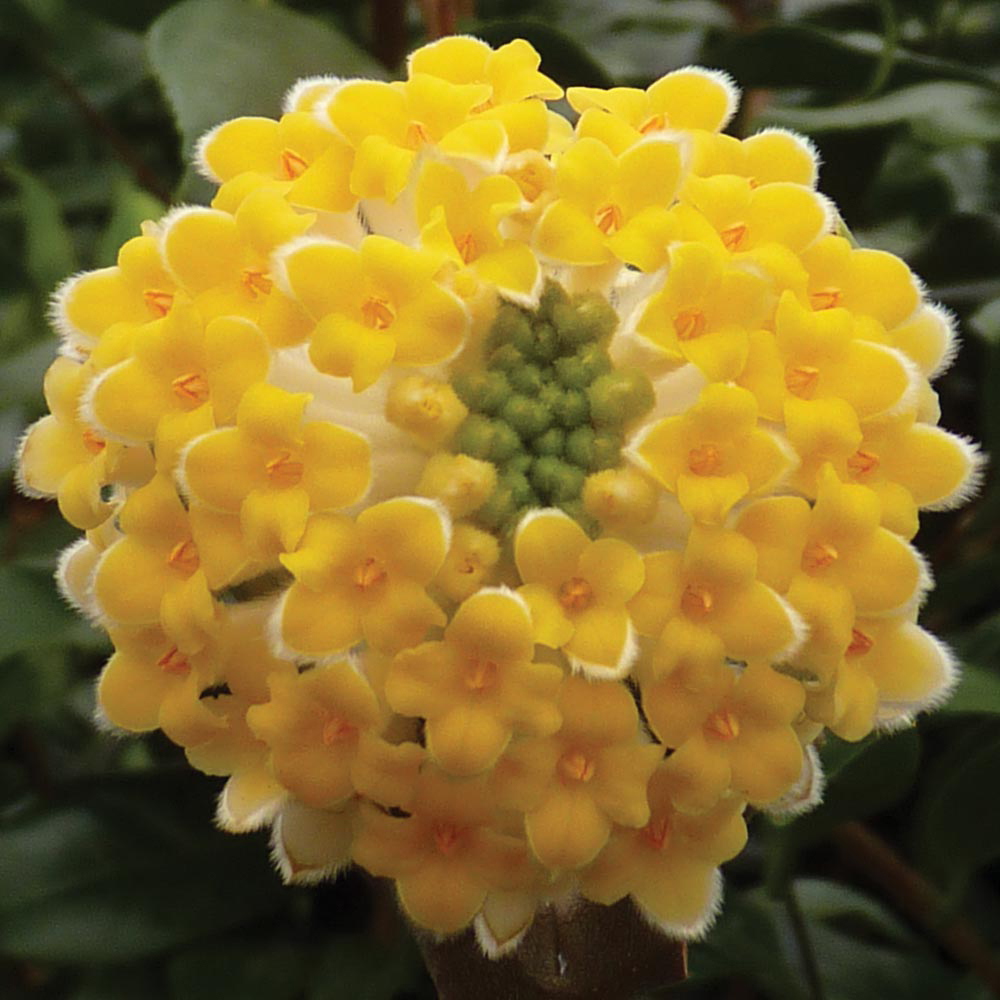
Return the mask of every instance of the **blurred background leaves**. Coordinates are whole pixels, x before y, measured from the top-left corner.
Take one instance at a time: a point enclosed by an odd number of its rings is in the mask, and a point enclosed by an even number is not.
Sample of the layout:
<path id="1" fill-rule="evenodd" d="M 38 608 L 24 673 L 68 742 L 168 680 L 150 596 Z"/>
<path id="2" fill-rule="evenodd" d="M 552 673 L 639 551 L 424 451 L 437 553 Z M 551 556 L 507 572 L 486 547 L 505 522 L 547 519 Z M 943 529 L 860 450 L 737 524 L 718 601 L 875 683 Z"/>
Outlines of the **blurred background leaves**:
<path id="1" fill-rule="evenodd" d="M 214 781 L 187 770 L 177 751 L 160 738 L 120 741 L 94 728 L 92 684 L 107 649 L 102 638 L 66 609 L 50 582 L 58 552 L 74 538 L 51 506 L 17 496 L 11 462 L 21 430 L 44 411 L 40 381 L 56 347 L 45 318 L 48 295 L 63 275 L 113 262 L 117 247 L 171 200 L 202 201 L 209 192 L 185 165 L 196 137 L 217 121 L 240 114 L 275 114 L 284 90 L 299 76 L 318 73 L 392 78 L 409 48 L 425 40 L 428 25 L 474 32 L 496 44 L 522 35 L 539 48 L 545 70 L 564 84 L 638 84 L 691 61 L 726 69 L 745 90 L 737 133 L 777 124 L 810 133 L 823 155 L 821 186 L 837 203 L 859 241 L 904 255 L 939 300 L 959 314 L 965 344 L 956 364 L 939 383 L 944 424 L 1000 450 L 1000 7 L 989 1 L 765 0 L 481 0 L 477 3 L 307 0 L 5 0 L 0 9 L 0 517 L 0 996 L 84 1000 L 321 1000 L 431 996 L 418 954 L 386 891 L 356 873 L 316 890 L 285 890 L 269 867 L 265 838 L 225 836 L 212 828 Z M 906 731 L 853 746 L 831 739 L 822 749 L 829 787 L 818 811 L 782 826 L 755 817 L 751 847 L 728 867 L 725 913 L 706 941 L 691 948 L 692 979 L 668 995 L 796 1000 L 863 1000 L 896 996 L 973 1000 L 1000 993 L 997 953 L 1000 926 L 1000 479 L 991 473 L 977 501 L 957 513 L 927 515 L 918 540 L 939 579 L 923 621 L 953 644 L 966 672 L 950 705 Z"/>

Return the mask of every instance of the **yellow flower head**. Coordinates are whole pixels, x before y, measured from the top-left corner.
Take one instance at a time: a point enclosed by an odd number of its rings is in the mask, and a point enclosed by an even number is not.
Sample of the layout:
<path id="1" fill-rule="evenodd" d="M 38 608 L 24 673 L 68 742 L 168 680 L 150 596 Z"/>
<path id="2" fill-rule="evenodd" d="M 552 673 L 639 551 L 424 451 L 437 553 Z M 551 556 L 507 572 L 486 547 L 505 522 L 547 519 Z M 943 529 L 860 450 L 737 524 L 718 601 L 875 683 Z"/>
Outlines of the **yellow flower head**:
<path id="1" fill-rule="evenodd" d="M 196 148 L 197 167 L 219 187 L 209 206 L 176 207 L 123 245 L 115 265 L 67 279 L 52 302 L 63 351 L 45 376 L 46 414 L 25 433 L 17 480 L 29 495 L 57 498 L 66 520 L 87 533 L 59 559 L 58 584 L 69 602 L 109 633 L 115 649 L 97 685 L 102 720 L 132 733 L 161 729 L 201 771 L 227 777 L 216 818 L 233 833 L 269 825 L 274 859 L 286 881 L 316 882 L 353 863 L 394 880 L 405 913 L 433 933 L 473 927 L 492 956 L 514 949 L 540 908 L 575 892 L 604 905 L 629 897 L 652 922 L 674 937 L 702 934 L 719 907 L 719 866 L 744 847 L 746 804 L 781 810 L 822 784 L 812 741 L 828 730 L 849 741 L 903 723 L 945 698 L 956 673 L 946 648 L 915 621 L 929 578 L 913 546 L 920 512 L 957 504 L 974 488 L 981 462 L 973 445 L 941 429 L 932 380 L 952 356 L 953 324 L 900 259 L 833 234 L 834 209 L 815 189 L 817 156 L 808 140 L 777 129 L 740 139 L 722 134 L 738 98 L 724 74 L 685 66 L 642 88 L 569 88 L 573 124 L 552 103 L 564 96 L 529 43 L 447 37 L 413 53 L 403 82 L 309 78 L 292 87 L 279 118 L 241 117 L 213 128 Z"/>

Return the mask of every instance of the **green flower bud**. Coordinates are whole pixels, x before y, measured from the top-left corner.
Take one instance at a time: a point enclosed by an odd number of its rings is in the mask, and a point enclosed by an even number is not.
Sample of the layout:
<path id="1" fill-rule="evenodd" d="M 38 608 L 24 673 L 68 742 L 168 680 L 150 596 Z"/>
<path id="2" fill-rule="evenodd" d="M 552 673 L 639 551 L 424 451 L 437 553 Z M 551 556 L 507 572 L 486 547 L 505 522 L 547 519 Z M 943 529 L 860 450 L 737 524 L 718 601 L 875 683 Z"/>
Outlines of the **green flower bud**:
<path id="1" fill-rule="evenodd" d="M 487 360 L 490 368 L 508 372 L 525 364 L 525 358 L 517 348 L 508 343 L 496 348 Z"/>
<path id="2" fill-rule="evenodd" d="M 600 532 L 600 524 L 593 516 L 588 513 L 580 499 L 573 499 L 557 503 L 557 506 L 578 523 L 590 537 L 597 537 Z"/>
<path id="3" fill-rule="evenodd" d="M 589 471 L 594 472 L 613 467 L 619 463 L 623 441 L 622 436 L 609 428 L 596 433 L 593 442 L 592 456 L 589 466 Z"/>
<path id="4" fill-rule="evenodd" d="M 499 348 L 506 344 L 514 342 L 526 330 L 530 330 L 531 322 L 529 316 L 523 311 L 514 305 L 507 303 L 500 306 L 490 330 L 488 343 L 495 348 Z"/>
<path id="5" fill-rule="evenodd" d="M 582 346 L 576 354 L 584 366 L 588 374 L 590 383 L 600 376 L 611 371 L 613 366 L 604 346 L 599 343 L 590 342 Z"/>
<path id="6" fill-rule="evenodd" d="M 588 390 L 592 422 L 599 426 L 623 426 L 649 410 L 654 404 L 654 394 L 651 382 L 645 374 L 635 369 L 618 369 L 598 377 Z"/>
<path id="7" fill-rule="evenodd" d="M 533 452 L 538 455 L 547 455 L 559 457 L 563 454 L 566 442 L 566 434 L 561 428 L 551 427 L 542 434 L 532 440 L 530 446 Z"/>
<path id="8" fill-rule="evenodd" d="M 551 502 L 572 499 L 580 495 L 585 477 L 584 471 L 554 456 L 541 456 L 533 462 L 529 477 L 532 484 L 540 497 Z"/>
<path id="9" fill-rule="evenodd" d="M 524 473 L 510 472 L 504 472 L 499 479 L 498 487 L 509 491 L 515 507 L 519 509 L 537 504 L 538 498 L 527 477 Z"/>
<path id="10" fill-rule="evenodd" d="M 590 469 L 594 459 L 594 444 L 596 435 L 594 430 L 589 426 L 581 426 L 573 430 L 567 435 L 565 453 L 567 459 L 574 464 L 584 469 Z"/>
<path id="11" fill-rule="evenodd" d="M 493 425 L 493 438 L 491 444 L 489 459 L 496 463 L 502 463 L 522 451 L 523 446 L 520 438 L 516 431 L 507 423 L 501 420 L 494 420 Z"/>
<path id="12" fill-rule="evenodd" d="M 470 414 L 458 429 L 454 439 L 453 446 L 457 451 L 485 461 L 490 458 L 494 435 L 493 421 L 486 417 L 478 414 Z"/>
<path id="13" fill-rule="evenodd" d="M 507 528 L 517 515 L 518 509 L 510 489 L 498 484 L 497 488 L 475 514 L 475 519 L 486 529 L 495 532 Z"/>
<path id="14" fill-rule="evenodd" d="M 568 304 L 569 298 L 562 286 L 553 281 L 548 281 L 545 286 L 541 295 L 537 312 L 538 316 L 546 320 L 552 320 L 556 306 L 560 304 Z"/>
<path id="15" fill-rule="evenodd" d="M 512 392 L 511 383 L 501 370 L 482 370 L 457 373 L 452 380 L 452 386 L 459 398 L 470 410 L 492 414 L 498 413 Z"/>
<path id="16" fill-rule="evenodd" d="M 508 370 L 507 377 L 512 388 L 523 395 L 535 397 L 541 390 L 545 382 L 541 368 L 531 363 L 526 363 L 521 366 Z"/>
<path id="17" fill-rule="evenodd" d="M 531 466 L 533 459 L 532 454 L 526 451 L 520 451 L 503 462 L 500 469 L 501 476 L 511 473 L 527 474 Z"/>
<path id="18" fill-rule="evenodd" d="M 527 440 L 535 437 L 547 429 L 552 423 L 552 415 L 541 402 L 528 396 L 512 395 L 504 406 L 502 412 L 503 418 L 523 439 Z"/>
<path id="19" fill-rule="evenodd" d="M 583 293 L 575 297 L 572 301 L 576 314 L 577 323 L 586 333 L 585 340 L 602 340 L 611 336 L 618 324 L 618 315 L 612 306 L 601 296 L 595 293 Z"/>
<path id="20" fill-rule="evenodd" d="M 555 362 L 556 376 L 560 385 L 568 389 L 577 389 L 582 390 L 587 388 L 592 380 L 586 365 L 576 354 L 558 358 Z"/>
<path id="21" fill-rule="evenodd" d="M 590 413 L 589 403 L 585 392 L 578 389 L 563 391 L 553 405 L 553 411 L 557 421 L 565 428 L 571 429 L 581 426 L 589 421 Z"/>

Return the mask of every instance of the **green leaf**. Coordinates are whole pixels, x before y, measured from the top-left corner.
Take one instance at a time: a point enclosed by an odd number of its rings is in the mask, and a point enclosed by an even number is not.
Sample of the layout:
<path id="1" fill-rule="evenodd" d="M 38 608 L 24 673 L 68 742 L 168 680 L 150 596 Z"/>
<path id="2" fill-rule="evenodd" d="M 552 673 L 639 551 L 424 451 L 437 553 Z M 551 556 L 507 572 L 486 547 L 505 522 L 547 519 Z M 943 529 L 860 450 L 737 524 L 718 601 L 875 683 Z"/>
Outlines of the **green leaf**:
<path id="1" fill-rule="evenodd" d="M 984 304 L 967 320 L 967 326 L 984 339 L 993 344 L 1000 344 L 1000 296 Z"/>
<path id="2" fill-rule="evenodd" d="M 929 82 L 899 89 L 875 99 L 823 108 L 769 106 L 755 121 L 754 125 L 780 125 L 813 134 L 907 124 L 925 142 L 942 146 L 972 142 L 1000 142 L 1000 96 L 974 84 L 954 82 Z"/>
<path id="3" fill-rule="evenodd" d="M 913 815 L 913 836 L 914 852 L 920 867 L 945 888 L 957 894 L 976 869 L 1000 857 L 1000 798 L 996 794 L 996 777 L 1000 770 L 1000 719 L 989 718 L 951 742 L 945 756 L 937 760 L 933 771 L 924 782 Z"/>
<path id="4" fill-rule="evenodd" d="M 323 956 L 313 974 L 306 992 L 307 1000 L 394 1000 L 402 991 L 410 992 L 424 984 L 426 977 L 420 956 L 411 937 L 392 949 L 370 936 L 342 935 L 332 940 L 323 952 Z"/>
<path id="5" fill-rule="evenodd" d="M 304 947 L 283 941 L 242 934 L 235 939 L 212 940 L 182 952 L 170 961 L 168 976 L 172 1000 L 218 1000 L 225 997 L 237 997 L 241 1000 L 295 1000 L 301 996 L 311 958 Z"/>
<path id="6" fill-rule="evenodd" d="M 39 292 L 48 294 L 62 278 L 75 270 L 78 264 L 71 234 L 63 219 L 60 204 L 55 194 L 32 174 L 18 167 L 9 164 L 5 170 L 19 190 L 25 238 L 24 265 L 35 287 Z"/>
<path id="7" fill-rule="evenodd" d="M 0 904 L 0 953 L 33 961 L 90 963 L 134 960 L 275 913 L 292 897 L 268 866 L 266 846 L 259 836 L 237 838 L 214 829 L 210 784 L 201 774 L 144 772 L 138 775 L 100 775 L 94 782 L 81 782 L 63 791 L 54 805 L 20 812 L 0 821 L 0 870 L 6 873 Z"/>
<path id="8" fill-rule="evenodd" d="M 1000 714 L 1000 674 L 995 670 L 972 663 L 967 663 L 962 666 L 959 682 L 949 699 L 939 711 L 945 714 Z"/>
<path id="9" fill-rule="evenodd" d="M 185 155 L 189 155 L 200 135 L 220 122 L 241 115 L 278 116 L 284 92 L 299 78 L 319 74 L 384 78 L 384 69 L 347 38 L 323 22 L 289 10 L 277 4 L 253 5 L 236 0 L 185 0 L 171 8 L 153 23 L 148 34 L 149 58 L 169 100 L 183 137 Z"/>

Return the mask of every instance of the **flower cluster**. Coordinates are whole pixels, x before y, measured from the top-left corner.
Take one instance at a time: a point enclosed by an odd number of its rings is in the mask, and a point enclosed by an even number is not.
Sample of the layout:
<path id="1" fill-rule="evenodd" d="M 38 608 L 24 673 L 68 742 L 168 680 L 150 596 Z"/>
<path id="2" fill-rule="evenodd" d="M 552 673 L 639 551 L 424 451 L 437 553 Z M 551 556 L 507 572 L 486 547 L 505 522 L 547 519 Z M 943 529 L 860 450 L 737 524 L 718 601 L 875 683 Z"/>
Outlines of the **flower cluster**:
<path id="1" fill-rule="evenodd" d="M 227 777 L 217 817 L 232 832 L 271 826 L 275 858 L 286 879 L 311 882 L 354 862 L 395 882 L 413 921 L 442 934 L 473 925 L 490 954 L 515 946 L 539 907 L 582 897 L 608 905 L 626 896 L 671 935 L 700 934 L 719 905 L 719 865 L 743 849 L 746 807 L 793 812 L 815 802 L 822 777 L 812 745 L 826 729 L 849 741 L 904 723 L 945 696 L 955 673 L 947 650 L 915 622 L 929 574 L 912 544 L 920 510 L 946 508 L 968 495 L 980 464 L 973 446 L 940 428 L 933 379 L 952 354 L 952 323 L 896 256 L 851 245 L 830 203 L 816 191 L 817 157 L 806 139 L 775 129 L 742 140 L 723 134 L 738 96 L 723 74 L 692 67 L 671 72 L 646 89 L 562 89 L 539 71 L 539 55 L 522 40 L 494 49 L 472 38 L 454 36 L 413 53 L 405 82 L 308 78 L 291 89 L 280 120 L 243 117 L 214 128 L 198 145 L 198 167 L 219 186 L 211 207 L 178 207 L 122 246 L 116 266 L 71 277 L 56 294 L 52 314 L 64 344 L 44 383 L 50 412 L 26 432 L 19 461 L 23 489 L 52 498 L 83 537 L 62 556 L 58 579 L 66 597 L 110 634 L 115 650 L 99 681 L 100 714 L 108 724 L 135 732 L 162 729 L 201 771 Z M 565 96 L 573 121 L 548 107 Z"/>

